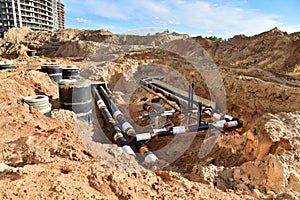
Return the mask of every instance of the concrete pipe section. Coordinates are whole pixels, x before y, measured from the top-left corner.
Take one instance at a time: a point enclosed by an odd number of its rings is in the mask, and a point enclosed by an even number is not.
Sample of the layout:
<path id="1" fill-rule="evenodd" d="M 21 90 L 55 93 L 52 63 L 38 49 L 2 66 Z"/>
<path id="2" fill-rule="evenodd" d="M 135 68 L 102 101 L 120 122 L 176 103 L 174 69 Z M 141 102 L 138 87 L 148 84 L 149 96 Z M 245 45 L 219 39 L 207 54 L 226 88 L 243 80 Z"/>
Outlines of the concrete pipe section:
<path id="1" fill-rule="evenodd" d="M 51 117 L 51 107 L 52 107 L 50 103 L 49 102 L 49 97 L 45 95 L 37 95 L 33 96 L 24 97 L 21 102 L 24 102 L 36 109 L 40 112 L 44 114 L 45 116 L 50 117 Z"/>
<path id="2" fill-rule="evenodd" d="M 14 61 L 9 60 L 7 61 L 0 61 L 0 70 L 11 69 L 16 69 L 16 67 L 13 62 Z"/>
<path id="3" fill-rule="evenodd" d="M 91 86 L 91 82 L 87 80 L 64 79 L 62 79 L 59 83 L 59 96 L 62 110 L 63 109 L 69 110 L 74 112 L 78 118 L 87 122 L 90 124 L 92 123 L 92 107 Z"/>
<path id="4" fill-rule="evenodd" d="M 65 79 L 74 79 L 78 80 L 79 78 L 79 70 L 76 65 L 71 65 L 67 66 L 68 67 L 62 69 L 62 78 Z"/>
<path id="5" fill-rule="evenodd" d="M 33 57 L 37 55 L 35 54 L 38 53 L 34 50 L 27 50 L 26 52 L 29 57 Z"/>
<path id="6" fill-rule="evenodd" d="M 51 79 L 57 83 L 62 79 L 62 69 L 60 65 L 59 64 L 51 63 L 50 64 L 46 64 L 42 65 L 41 70 L 43 72 L 48 74 Z"/>

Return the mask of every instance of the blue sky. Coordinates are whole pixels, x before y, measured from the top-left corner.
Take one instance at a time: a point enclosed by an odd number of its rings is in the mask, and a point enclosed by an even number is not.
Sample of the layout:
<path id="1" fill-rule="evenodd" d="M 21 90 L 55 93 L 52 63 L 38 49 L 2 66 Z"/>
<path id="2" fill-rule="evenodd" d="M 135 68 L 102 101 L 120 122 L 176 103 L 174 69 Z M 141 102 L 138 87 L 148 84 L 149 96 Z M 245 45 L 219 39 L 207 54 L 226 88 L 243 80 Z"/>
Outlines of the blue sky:
<path id="1" fill-rule="evenodd" d="M 152 33 L 168 29 L 175 32 L 184 33 L 194 36 L 198 35 L 207 36 L 214 35 L 219 37 L 228 38 L 238 34 L 253 35 L 277 27 L 281 30 L 290 33 L 300 31 L 300 0 L 159 0 L 129 0 L 125 1 L 119 0 L 61 0 L 65 4 L 66 14 L 66 28 L 94 29 L 105 29 L 117 34 L 128 33 L 144 34 L 148 32 Z"/>

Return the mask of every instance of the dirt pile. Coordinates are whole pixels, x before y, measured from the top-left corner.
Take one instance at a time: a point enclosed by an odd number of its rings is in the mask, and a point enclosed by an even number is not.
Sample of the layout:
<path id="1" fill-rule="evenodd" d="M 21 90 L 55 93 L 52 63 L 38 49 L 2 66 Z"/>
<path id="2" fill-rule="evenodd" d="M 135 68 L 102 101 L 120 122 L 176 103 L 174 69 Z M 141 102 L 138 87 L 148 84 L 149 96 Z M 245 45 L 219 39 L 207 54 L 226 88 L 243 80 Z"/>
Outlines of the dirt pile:
<path id="1" fill-rule="evenodd" d="M 251 37 L 239 35 L 227 40 L 229 41 L 212 42 L 208 42 L 201 37 L 195 38 L 210 54 L 218 66 L 227 66 L 233 68 L 245 69 L 253 67 L 272 72 L 273 73 L 283 74 L 287 72 L 292 72 L 296 65 L 299 64 L 299 41 L 300 43 L 299 33 L 289 34 L 282 32 L 279 29 L 275 28 L 271 30 Z"/>
<path id="2" fill-rule="evenodd" d="M 20 103 L 19 99 L 25 96 L 41 93 L 55 97 L 57 96 L 57 85 L 45 74 L 34 70 L 24 71 L 20 68 L 12 71 L 2 71 L 0 86 L 2 90 L 0 97 L 1 101 L 0 140 L 0 183 L 1 187 L 0 192 L 1 199 L 20 199 L 33 198 L 46 199 L 50 198 L 85 199 L 135 199 L 139 198 L 146 199 L 189 199 L 193 198 L 210 199 L 243 199 L 243 196 L 238 196 L 233 193 L 224 193 L 207 185 L 191 182 L 174 172 L 149 172 L 140 166 L 130 156 L 126 157 L 122 151 L 114 145 L 103 145 L 92 141 L 87 125 L 80 123 L 79 130 L 75 125 L 78 121 L 73 118 L 71 113 L 63 112 L 54 114 L 60 118 L 48 118 L 26 104 Z M 95 151 L 91 152 L 83 145 L 82 141 Z M 113 161 L 117 169 L 106 166 Z"/>
<path id="3" fill-rule="evenodd" d="M 99 43 L 105 41 L 110 44 L 109 48 L 113 48 L 114 51 L 117 50 L 119 43 L 125 43 L 129 44 L 130 48 L 138 49 L 142 46 L 152 45 L 153 46 L 170 41 L 175 39 L 186 38 L 189 36 L 173 33 L 172 34 L 166 33 L 160 33 L 150 36 L 142 36 L 138 37 L 134 36 L 114 36 L 111 32 L 102 30 L 87 30 L 67 29 L 55 32 L 47 31 L 32 31 L 26 27 L 24 28 L 13 28 L 6 32 L 5 33 L 1 43 L 0 50 L 2 57 L 14 59 L 22 55 L 25 56 L 28 49 L 37 51 L 39 56 L 54 57 L 75 57 L 81 59 L 81 60 L 96 52 L 93 51 L 99 50 Z"/>
<path id="4" fill-rule="evenodd" d="M 294 169 L 298 169 L 299 161 L 296 157 L 290 158 L 293 162 L 282 162 L 278 152 L 298 155 L 297 146 L 291 141 L 300 141 L 295 135 L 289 131 L 289 127 L 293 127 L 298 115 L 294 112 L 299 111 L 299 87 L 300 83 L 297 74 L 293 72 L 300 61 L 298 57 L 294 56 L 295 50 L 300 48 L 298 44 L 299 38 L 294 34 L 290 35 L 281 32 L 277 29 L 272 30 L 252 37 L 238 36 L 223 42 L 213 42 L 198 38 L 198 42 L 203 44 L 205 49 L 220 68 L 226 90 L 227 112 L 234 116 L 241 118 L 244 122 L 244 127 L 240 130 L 240 134 L 234 133 L 230 135 L 219 136 L 216 140 L 216 145 L 208 155 L 201 159 L 197 156 L 204 138 L 200 135 L 195 137 L 194 141 L 187 152 L 172 164 L 172 170 L 178 171 L 191 180 L 198 181 L 215 185 L 221 189 L 233 189 L 237 191 L 246 191 L 257 197 L 276 193 L 293 191 L 297 193 L 293 183 L 289 183 L 290 177 L 298 177 L 299 173 L 294 176 Z M 188 79 L 194 67 L 174 53 L 155 49 L 147 49 L 138 51 L 128 52 L 115 59 L 108 64 L 98 63 L 93 64 L 93 60 L 89 60 L 88 67 L 82 66 L 82 76 L 97 80 L 107 80 L 115 91 L 119 89 L 126 94 L 130 92 L 132 87 L 137 86 L 128 81 L 136 77 L 140 68 L 144 66 L 149 69 L 146 74 L 156 75 L 160 73 L 169 75 L 170 71 L 154 73 L 159 70 L 150 65 L 154 63 L 169 67 Z M 193 77 L 196 83 L 196 91 L 204 97 L 209 97 L 209 90 L 205 85 L 205 80 L 200 76 Z M 243 167 L 249 165 L 254 167 L 249 169 L 245 176 L 255 177 L 247 181 L 240 177 L 233 169 L 239 166 Z M 276 113 L 281 113 L 280 116 L 295 116 L 289 120 L 284 117 L 277 118 L 280 123 L 275 124 L 273 120 L 268 121 L 269 116 Z M 276 131 L 271 132 L 264 129 L 264 125 L 273 126 Z M 281 170 L 285 175 L 273 178 L 274 173 Z M 256 165 L 256 161 L 267 163 L 260 168 Z M 274 164 L 275 169 L 267 168 L 273 161 L 280 164 Z M 299 135 L 299 128 L 293 128 L 294 134 Z M 284 137 L 280 137 L 279 129 L 286 133 Z M 261 176 L 256 174 L 257 170 L 267 175 Z M 236 51 L 230 51 L 233 45 L 237 47 Z M 177 85 L 174 79 L 170 83 Z M 273 140 L 276 134 L 278 139 Z M 203 62 L 208 63 L 209 58 Z M 275 182 L 273 186 L 268 183 Z M 117 89 L 116 85 L 122 86 Z M 253 59 L 258 60 L 253 63 Z"/>
<path id="5" fill-rule="evenodd" d="M 2 40 L 0 46 L 1 55 L 5 59 L 13 59 L 17 65 L 17 70 L 0 71 L 1 104 L 0 141 L 0 171 L 1 197 L 22 199 L 26 197 L 54 198 L 59 197 L 86 199 L 102 198 L 109 199 L 134 199 L 138 198 L 153 199 L 243 199 L 250 195 L 256 198 L 283 199 L 300 199 L 299 183 L 300 171 L 300 129 L 299 125 L 300 85 L 299 73 L 300 59 L 300 33 L 288 34 L 276 29 L 251 37 L 236 36 L 226 41 L 213 42 L 201 37 L 191 38 L 203 48 L 195 48 L 187 35 L 170 34 L 164 33 L 151 36 L 130 36 L 114 35 L 106 31 L 86 31 L 69 29 L 57 32 L 36 32 L 28 30 L 11 29 Z M 139 131 L 147 129 L 137 122 L 136 118 L 142 111 L 139 99 L 145 95 L 137 84 L 138 80 L 144 76 L 165 75 L 166 82 L 186 90 L 190 81 L 195 80 L 195 93 L 200 96 L 213 99 L 229 114 L 243 120 L 244 126 L 236 132 L 205 138 L 205 131 L 194 134 L 187 147 L 180 143 L 174 149 L 164 150 L 162 155 L 158 150 L 175 141 L 172 137 L 149 143 L 149 147 L 162 157 L 169 153 L 169 157 L 180 155 L 162 171 L 150 172 L 105 139 L 105 135 L 99 135 L 96 127 L 92 128 L 76 120 L 71 112 L 53 111 L 55 118 L 48 118 L 18 101 L 21 97 L 37 94 L 47 94 L 57 101 L 58 95 L 57 86 L 45 74 L 30 69 L 36 69 L 44 63 L 53 61 L 65 65 L 74 63 L 80 66 L 81 78 L 107 81 L 116 101 L 122 110 Z M 39 57 L 28 57 L 25 52 L 28 49 L 38 50 Z M 36 188 L 35 192 L 29 191 L 28 187 Z M 195 70 L 196 63 L 200 63 L 201 67 Z M 181 154 L 177 152 L 180 148 L 185 149 Z M 204 146 L 209 149 L 203 153 Z M 190 136 L 184 136 L 188 141 Z"/>
<path id="6" fill-rule="evenodd" d="M 92 53 L 98 43 L 102 41 L 107 37 L 111 36 L 113 34 L 111 32 L 102 30 L 84 30 L 68 29 L 60 31 L 55 32 L 47 31 L 32 31 L 27 28 L 12 28 L 4 34 L 0 48 L 1 55 L 6 58 L 15 59 L 21 56 L 26 56 L 26 50 L 36 50 L 40 56 L 54 57 L 55 56 L 70 57 L 74 56 L 79 57 L 84 57 Z"/>

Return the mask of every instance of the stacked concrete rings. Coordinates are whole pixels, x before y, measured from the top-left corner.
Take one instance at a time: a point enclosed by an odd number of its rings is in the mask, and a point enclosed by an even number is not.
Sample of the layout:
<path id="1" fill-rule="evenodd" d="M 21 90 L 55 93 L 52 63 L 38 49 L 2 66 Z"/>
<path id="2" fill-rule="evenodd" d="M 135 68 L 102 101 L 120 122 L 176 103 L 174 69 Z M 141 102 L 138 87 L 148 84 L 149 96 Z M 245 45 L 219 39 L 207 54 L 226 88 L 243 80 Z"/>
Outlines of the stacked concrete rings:
<path id="1" fill-rule="evenodd" d="M 13 63 L 13 61 L 0 61 L 0 70 L 11 69 L 16 69 L 16 67 Z"/>
<path id="2" fill-rule="evenodd" d="M 62 78 L 65 79 L 74 79 L 78 80 L 79 78 L 79 69 L 75 66 L 77 65 L 70 65 L 68 66 L 66 67 L 68 68 L 63 68 L 62 71 Z"/>
<path id="3" fill-rule="evenodd" d="M 24 102 L 36 109 L 40 112 L 44 114 L 45 116 L 50 117 L 51 117 L 51 104 L 49 102 L 49 97 L 45 95 L 34 95 L 36 96 L 31 96 L 25 97 L 21 100 Z"/>
<path id="4" fill-rule="evenodd" d="M 43 66 L 42 64 L 41 71 L 48 74 L 51 79 L 57 83 L 62 79 L 62 69 L 60 65 L 58 64 L 44 64 Z"/>
<path id="5" fill-rule="evenodd" d="M 91 86 L 91 82 L 88 80 L 63 79 L 62 79 L 59 83 L 59 96 L 62 110 L 63 109 L 64 109 L 72 111 L 76 114 L 77 118 L 78 118 L 87 122 L 90 124 L 92 123 L 92 107 Z"/>

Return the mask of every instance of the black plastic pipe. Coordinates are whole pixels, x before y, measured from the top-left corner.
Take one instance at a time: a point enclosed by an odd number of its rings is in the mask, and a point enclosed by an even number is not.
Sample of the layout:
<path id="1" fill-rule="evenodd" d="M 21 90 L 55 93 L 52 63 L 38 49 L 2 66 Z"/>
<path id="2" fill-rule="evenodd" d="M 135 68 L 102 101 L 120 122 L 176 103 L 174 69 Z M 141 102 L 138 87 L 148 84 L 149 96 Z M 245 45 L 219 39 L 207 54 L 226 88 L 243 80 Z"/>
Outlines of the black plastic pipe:
<path id="1" fill-rule="evenodd" d="M 200 131 L 207 130 L 211 127 L 210 124 L 206 123 L 199 125 L 185 126 L 177 126 L 169 128 L 157 129 L 153 129 L 153 130 L 146 133 L 138 134 L 136 136 L 136 140 L 139 141 L 143 141 L 150 140 L 153 138 L 158 137 L 162 137 L 172 135 L 180 134 L 184 133 Z"/>
<path id="2" fill-rule="evenodd" d="M 145 162 L 153 162 L 159 159 L 150 151 L 145 143 L 140 141 L 136 141 L 136 132 L 132 126 L 127 120 L 124 115 L 118 108 L 111 98 L 109 96 L 102 86 L 100 86 L 100 92 L 105 100 L 112 114 L 114 119 L 118 122 L 121 127 L 121 130 L 127 135 L 133 146 L 140 154 L 144 156 Z"/>
<path id="3" fill-rule="evenodd" d="M 97 103 L 97 105 L 103 116 L 110 128 L 110 131 L 114 140 L 120 148 L 121 146 L 123 150 L 127 154 L 135 156 L 135 154 L 131 147 L 129 146 L 127 141 L 124 137 L 120 129 L 115 121 L 111 115 L 105 104 L 100 95 L 97 89 L 94 86 L 92 87 L 93 95 Z"/>

